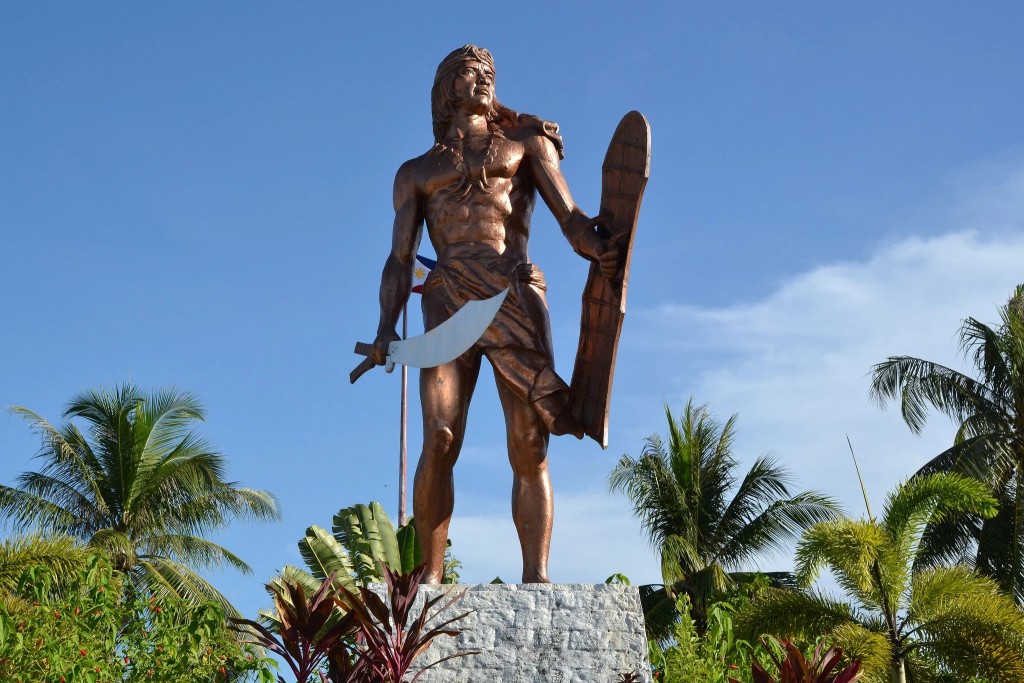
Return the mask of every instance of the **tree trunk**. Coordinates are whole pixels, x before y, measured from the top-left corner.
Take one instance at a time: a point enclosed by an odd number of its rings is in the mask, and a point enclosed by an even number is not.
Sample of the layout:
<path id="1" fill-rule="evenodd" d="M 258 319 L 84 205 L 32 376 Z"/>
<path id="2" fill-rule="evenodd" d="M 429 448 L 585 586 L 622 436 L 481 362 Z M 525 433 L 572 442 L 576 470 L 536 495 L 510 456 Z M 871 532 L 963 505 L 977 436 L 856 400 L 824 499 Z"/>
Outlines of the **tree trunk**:
<path id="1" fill-rule="evenodd" d="M 1021 566 L 1021 554 L 1020 541 L 1022 517 L 1024 513 L 1024 478 L 1024 468 L 1018 457 L 1015 488 L 1015 504 L 1012 531 L 1011 578 L 1010 576 L 1011 596 L 1016 603 L 1020 604 L 1021 585 L 1019 586 Z"/>
<path id="2" fill-rule="evenodd" d="M 891 679 L 892 683 L 906 683 L 905 659 L 899 658 L 892 662 L 892 677 Z"/>

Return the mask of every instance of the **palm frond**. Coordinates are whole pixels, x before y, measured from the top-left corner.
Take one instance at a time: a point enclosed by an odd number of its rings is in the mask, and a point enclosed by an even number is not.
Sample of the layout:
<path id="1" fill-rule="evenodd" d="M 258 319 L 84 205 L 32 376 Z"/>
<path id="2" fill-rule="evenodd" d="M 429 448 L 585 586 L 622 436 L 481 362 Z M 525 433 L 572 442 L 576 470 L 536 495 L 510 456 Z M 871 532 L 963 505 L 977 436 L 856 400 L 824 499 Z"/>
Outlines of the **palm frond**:
<path id="1" fill-rule="evenodd" d="M 119 571 L 127 572 L 138 562 L 139 549 L 131 537 L 123 531 L 109 528 L 104 528 L 96 531 L 91 537 L 88 542 L 89 547 L 94 548 L 106 554 L 110 559 L 113 566 Z"/>
<path id="2" fill-rule="evenodd" d="M 833 498 L 813 492 L 803 492 L 785 500 L 778 500 L 772 503 L 723 545 L 717 556 L 725 566 L 733 568 L 752 561 L 755 556 L 767 552 L 786 552 L 789 548 L 789 542 L 800 537 L 803 531 L 818 523 L 837 519 L 840 507 Z"/>
<path id="3" fill-rule="evenodd" d="M 1003 408 L 1012 410 L 1012 402 L 1007 402 L 1012 384 L 1013 367 L 1008 362 L 1003 350 L 1006 340 L 1006 309 L 1003 310 L 1004 324 L 1003 330 L 997 330 L 971 317 L 965 319 L 960 330 L 961 350 L 965 357 L 969 357 L 980 374 L 982 382 L 989 387 L 991 393 Z"/>
<path id="4" fill-rule="evenodd" d="M 793 591 L 770 588 L 763 592 L 756 601 L 751 601 L 734 615 L 735 636 L 754 643 L 763 635 L 768 634 L 789 638 L 814 638 L 830 632 L 840 625 L 858 623 L 860 616 L 846 603 L 818 592 Z"/>
<path id="5" fill-rule="evenodd" d="M 878 523 L 862 520 L 841 519 L 816 524 L 806 531 L 797 546 L 795 564 L 797 576 L 802 585 L 809 586 L 824 566 L 829 568 L 842 588 L 862 604 L 873 609 L 881 609 L 878 586 L 873 573 L 873 566 L 891 547 L 891 540 Z"/>
<path id="6" fill-rule="evenodd" d="M 757 458 L 740 483 L 715 526 L 715 541 L 721 545 L 734 537 L 770 504 L 789 495 L 790 474 L 773 456 L 762 456 Z"/>
<path id="7" fill-rule="evenodd" d="M 997 519 L 982 520 L 975 515 L 951 513 L 938 522 L 929 522 L 922 535 L 914 558 L 913 571 L 954 564 L 962 564 L 966 566 L 973 566 L 975 562 L 976 540 L 981 532 L 983 521 L 986 525 Z M 1003 514 L 1003 508 L 999 507 L 998 517 Z"/>
<path id="8" fill-rule="evenodd" d="M 929 407 L 936 409 L 958 423 L 979 412 L 998 414 L 1002 412 L 998 400 L 985 385 L 955 370 L 929 361 L 907 356 L 894 356 L 872 367 L 871 397 L 884 407 L 888 400 L 900 397 L 902 415 L 909 428 L 916 434 L 920 433 L 926 421 Z"/>
<path id="9" fill-rule="evenodd" d="M 662 578 L 665 583 L 670 585 L 676 582 L 685 580 L 690 576 L 705 566 L 705 561 L 699 551 L 690 538 L 673 534 L 666 537 L 663 542 L 660 550 Z"/>
<path id="10" fill-rule="evenodd" d="M 1010 598 L 1001 592 L 996 582 L 977 575 L 963 567 L 948 567 L 924 571 L 914 577 L 914 584 L 906 620 L 911 629 L 906 634 L 919 636 L 911 648 L 928 651 L 949 669 L 965 678 L 974 675 L 984 676 L 987 680 L 1016 681 L 1024 680 L 1024 617 Z"/>
<path id="11" fill-rule="evenodd" d="M 148 536 L 145 543 L 145 554 L 163 556 L 174 559 L 191 567 L 210 568 L 221 568 L 228 566 L 244 574 L 252 574 L 252 568 L 238 556 L 222 546 L 204 538 L 183 534 L 161 534 Z"/>
<path id="12" fill-rule="evenodd" d="M 903 563 L 909 568 L 916 556 L 919 542 L 927 524 L 931 522 L 940 522 L 948 515 L 958 513 L 970 513 L 986 518 L 996 515 L 996 501 L 988 492 L 984 484 L 976 480 L 953 473 L 939 473 L 926 476 L 913 478 L 899 486 L 887 496 L 883 512 L 883 526 L 895 545 L 903 555 Z"/>
<path id="13" fill-rule="evenodd" d="M 167 558 L 154 556 L 141 556 L 132 571 L 132 583 L 140 589 L 159 598 L 169 595 L 191 603 L 214 601 L 223 607 L 228 617 L 240 617 L 238 610 L 218 591 L 206 580 L 186 566 Z"/>
<path id="14" fill-rule="evenodd" d="M 891 683 L 891 645 L 884 632 L 883 624 L 866 622 L 841 624 L 837 626 L 827 635 L 833 644 L 842 647 L 847 657 L 853 660 L 860 660 L 864 676 L 859 683 Z M 913 678 L 913 683 L 925 683 Z"/>
<path id="15" fill-rule="evenodd" d="M 74 514 L 38 495 L 6 486 L 0 485 L 0 514 L 11 519 L 18 530 L 27 530 L 35 527 L 59 534 L 74 534 L 79 520 Z"/>
<path id="16" fill-rule="evenodd" d="M 164 391 L 153 391 L 134 413 L 137 441 L 134 448 L 142 458 L 160 460 L 175 449 L 186 437 L 195 422 L 204 420 L 204 410 L 198 398 L 192 393 L 171 389 Z"/>
<path id="17" fill-rule="evenodd" d="M 9 593 L 15 590 L 23 573 L 32 567 L 41 566 L 46 568 L 57 582 L 72 580 L 77 572 L 84 568 L 89 553 L 73 538 L 66 536 L 44 536 L 37 534 L 19 535 L 0 540 L 0 593 Z"/>

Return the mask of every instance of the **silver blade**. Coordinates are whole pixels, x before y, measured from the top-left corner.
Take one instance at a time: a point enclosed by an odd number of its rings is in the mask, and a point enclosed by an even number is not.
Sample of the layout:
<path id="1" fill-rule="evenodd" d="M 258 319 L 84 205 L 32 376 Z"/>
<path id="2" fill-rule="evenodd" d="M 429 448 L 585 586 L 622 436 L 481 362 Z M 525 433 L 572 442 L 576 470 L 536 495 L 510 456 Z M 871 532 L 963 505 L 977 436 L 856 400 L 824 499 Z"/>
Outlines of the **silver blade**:
<path id="1" fill-rule="evenodd" d="M 508 288 L 487 300 L 470 300 L 450 318 L 425 334 L 405 340 L 391 342 L 388 356 L 389 364 L 398 363 L 411 367 L 426 368 L 438 366 L 451 361 L 460 356 L 477 342 L 489 326 L 508 293 Z"/>

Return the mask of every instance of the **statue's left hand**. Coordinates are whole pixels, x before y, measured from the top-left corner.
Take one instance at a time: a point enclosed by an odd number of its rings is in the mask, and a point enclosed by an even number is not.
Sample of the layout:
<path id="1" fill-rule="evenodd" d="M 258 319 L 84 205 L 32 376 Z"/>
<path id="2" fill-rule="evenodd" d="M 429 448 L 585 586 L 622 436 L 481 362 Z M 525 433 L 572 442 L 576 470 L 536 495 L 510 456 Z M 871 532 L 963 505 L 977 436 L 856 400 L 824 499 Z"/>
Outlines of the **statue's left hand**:
<path id="1" fill-rule="evenodd" d="M 603 218 L 599 216 L 590 220 L 578 244 L 578 250 L 581 255 L 594 261 L 599 265 L 602 276 L 609 281 L 614 279 L 619 270 L 621 254 L 619 246 L 612 240 L 604 237 L 608 232 L 603 226 Z"/>

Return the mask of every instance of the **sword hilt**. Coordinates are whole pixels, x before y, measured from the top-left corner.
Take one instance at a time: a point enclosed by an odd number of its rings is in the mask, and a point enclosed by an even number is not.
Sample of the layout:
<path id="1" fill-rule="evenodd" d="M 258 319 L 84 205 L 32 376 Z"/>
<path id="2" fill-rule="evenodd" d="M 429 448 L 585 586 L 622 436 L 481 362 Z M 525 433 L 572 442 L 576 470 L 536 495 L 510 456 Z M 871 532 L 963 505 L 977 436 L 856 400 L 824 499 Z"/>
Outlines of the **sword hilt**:
<path id="1" fill-rule="evenodd" d="M 367 356 L 356 368 L 351 371 L 350 376 L 350 383 L 354 384 L 356 380 L 376 365 L 371 356 L 373 349 L 373 345 L 360 342 L 356 342 L 354 352 L 357 354 Z"/>
<path id="2" fill-rule="evenodd" d="M 377 365 L 372 358 L 374 345 L 356 341 L 354 351 L 357 354 L 367 356 L 350 374 L 350 383 L 354 383 L 358 378 Z M 386 362 L 384 367 L 386 372 L 390 373 L 394 370 L 395 364 L 391 357 L 394 347 L 389 345 L 389 350 Z"/>

